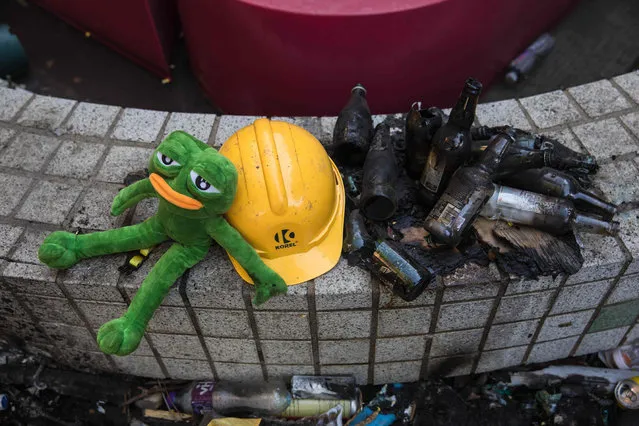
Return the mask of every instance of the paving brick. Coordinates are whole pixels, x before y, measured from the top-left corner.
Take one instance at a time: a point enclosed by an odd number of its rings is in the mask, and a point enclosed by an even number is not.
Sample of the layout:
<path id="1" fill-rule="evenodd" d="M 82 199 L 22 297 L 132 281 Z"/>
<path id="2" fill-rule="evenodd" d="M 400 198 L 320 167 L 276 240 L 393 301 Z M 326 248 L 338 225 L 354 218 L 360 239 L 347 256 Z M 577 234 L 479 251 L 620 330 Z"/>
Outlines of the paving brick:
<path id="1" fill-rule="evenodd" d="M 612 118 L 575 126 L 571 129 L 590 153 L 599 159 L 603 159 L 631 153 L 635 154 L 639 152 L 639 147 L 630 135 L 616 118 Z"/>
<path id="2" fill-rule="evenodd" d="M 36 95 L 32 102 L 30 103 L 17 120 L 18 124 L 25 126 L 54 130 L 58 128 L 71 111 L 76 102 L 72 100 L 46 96 Z"/>
<path id="3" fill-rule="evenodd" d="M 374 384 L 397 383 L 395 382 L 406 383 L 418 381 L 421 368 L 421 361 L 402 361 L 404 362 L 375 364 L 374 371 Z"/>
<path id="4" fill-rule="evenodd" d="M 255 312 L 254 314 L 260 339 L 277 339 L 304 340 L 310 339 L 310 328 L 307 312 Z"/>
<path id="5" fill-rule="evenodd" d="M 559 293 L 551 310 L 550 314 L 555 314 L 564 313 L 598 307 L 613 281 L 614 280 L 604 280 L 586 284 L 570 286 L 562 288 Z"/>
<path id="6" fill-rule="evenodd" d="M 261 340 L 261 346 L 265 361 L 268 364 L 303 365 L 313 365 L 311 341 L 305 341 L 271 340 Z"/>
<path id="7" fill-rule="evenodd" d="M 499 293 L 500 283 L 485 283 L 483 284 L 471 284 L 455 286 L 450 286 L 445 289 L 443 297 L 443 302 L 459 301 L 468 300 L 473 300 L 487 298 L 494 298 Z"/>
<path id="8" fill-rule="evenodd" d="M 86 179 L 94 174 L 97 163 L 106 149 L 106 145 L 95 143 L 87 143 L 71 141 L 64 141 L 60 147 L 46 169 L 46 174 L 76 178 L 77 179 Z"/>
<path id="9" fill-rule="evenodd" d="M 568 91 L 575 99 L 578 103 L 590 117 L 595 117 L 625 109 L 632 106 L 625 98 L 609 81 L 604 79 L 594 82 L 574 87 L 568 89 Z"/>
<path id="10" fill-rule="evenodd" d="M 241 364 L 217 362 L 214 363 L 217 374 L 220 380 L 246 381 L 248 382 L 263 381 L 263 374 L 261 366 L 258 364 Z"/>
<path id="11" fill-rule="evenodd" d="M 10 121 L 27 102 L 33 95 L 31 92 L 17 89 L 12 89 L 1 87 L 0 90 L 0 121 Z"/>
<path id="12" fill-rule="evenodd" d="M 95 339 L 86 327 L 82 326 L 82 327 L 58 323 L 41 322 L 40 325 L 58 348 L 63 352 L 72 348 L 79 351 L 90 351 L 99 352 L 100 350 Z"/>
<path id="13" fill-rule="evenodd" d="M 120 118 L 111 136 L 114 139 L 153 143 L 156 139 L 165 120 L 168 114 L 167 112 L 130 108 L 126 108 Z"/>
<path id="14" fill-rule="evenodd" d="M 526 362 L 530 364 L 545 362 L 557 359 L 562 359 L 568 357 L 579 336 L 574 336 L 572 337 L 540 343 L 536 343 L 533 347 Z"/>
<path id="15" fill-rule="evenodd" d="M 494 127 L 492 126 L 510 125 L 516 128 L 527 130 L 531 129 L 530 123 L 529 123 L 519 105 L 514 99 L 481 104 L 478 105 L 476 114 L 482 125 Z"/>
<path id="16" fill-rule="evenodd" d="M 163 357 L 162 359 L 170 377 L 175 379 L 200 380 L 213 379 L 213 374 L 210 365 L 208 361 L 187 359 L 181 359 L 167 358 Z"/>
<path id="17" fill-rule="evenodd" d="M 46 322 L 61 323 L 80 326 L 84 325 L 80 318 L 73 309 L 66 299 L 62 298 L 54 297 L 36 296 L 36 297 L 25 295 L 25 302 L 39 321 Z"/>
<path id="18" fill-rule="evenodd" d="M 127 356 L 123 357 L 112 357 L 122 373 L 138 376 L 154 378 L 164 378 L 164 375 L 156 359 L 150 356 Z"/>
<path id="19" fill-rule="evenodd" d="M 639 111 L 637 111 L 620 117 L 620 120 L 633 132 L 636 137 L 639 137 Z"/>
<path id="20" fill-rule="evenodd" d="M 440 312 L 437 324 L 437 330 L 439 331 L 479 327 L 483 327 L 487 321 L 494 303 L 493 300 L 483 300 L 445 305 L 440 308 Z"/>
<path id="21" fill-rule="evenodd" d="M 635 102 L 639 103 L 639 71 L 633 71 L 633 72 L 621 75 L 613 78 L 613 79 L 624 91 L 630 95 L 630 96 Z"/>
<path id="22" fill-rule="evenodd" d="M 0 224 L 0 257 L 6 257 L 8 253 L 21 235 L 24 229 L 22 227 Z"/>
<path id="23" fill-rule="evenodd" d="M 141 171 L 148 167 L 149 159 L 153 153 L 153 149 L 135 147 L 117 146 L 113 146 L 108 153 L 100 171 L 97 176 L 98 180 L 102 181 L 122 184 L 127 174 L 134 172 Z"/>
<path id="24" fill-rule="evenodd" d="M 323 340 L 319 342 L 319 362 L 324 365 L 337 364 L 351 364 L 364 363 L 369 361 L 370 347 L 370 341 L 367 339 L 360 339 L 356 340 Z"/>
<path id="25" fill-rule="evenodd" d="M 639 295 L 639 274 L 634 274 L 636 275 L 631 275 L 622 277 L 611 294 L 606 301 L 606 304 L 611 304 L 628 301 L 637 298 Z"/>
<path id="26" fill-rule="evenodd" d="M 567 96 L 561 90 L 555 91 L 520 99 L 521 104 L 528 112 L 536 125 L 540 128 L 547 128 L 574 121 L 579 119 L 580 115 L 576 108 L 571 103 Z"/>
<path id="27" fill-rule="evenodd" d="M 616 277 L 620 272 L 623 266 L 626 262 L 625 255 L 615 238 L 606 236 L 592 234 L 578 233 L 576 235 L 580 244 L 581 251 L 584 261 L 582 268 L 575 274 L 568 277 L 566 284 L 573 284 L 582 282 L 597 281 Z"/>
<path id="28" fill-rule="evenodd" d="M 3 195 L 3 200 L 0 204 L 0 215 L 7 216 L 14 210 L 24 195 L 31 185 L 32 179 L 27 177 L 6 174 L 0 173 L 0 190 Z"/>
<path id="29" fill-rule="evenodd" d="M 4 279 L 7 283 L 11 284 L 16 292 L 39 295 L 63 297 L 63 294 L 55 282 L 56 276 L 56 271 L 43 265 L 14 262 L 10 262 L 5 268 L 2 274 Z"/>
<path id="30" fill-rule="evenodd" d="M 321 131 L 319 140 L 322 144 L 327 145 L 332 145 L 333 141 L 333 135 L 334 129 L 337 119 L 336 115 L 335 117 L 321 117 L 320 119 Z"/>
<path id="31" fill-rule="evenodd" d="M 197 309 L 193 309 L 200 325 L 203 336 L 222 337 L 249 338 L 253 337 L 249 322 L 248 316 L 246 310 L 219 310 Z"/>
<path id="32" fill-rule="evenodd" d="M 113 216 L 110 213 L 112 201 L 118 193 L 118 188 L 113 187 L 90 187 L 84 194 L 78 205 L 76 212 L 72 215 L 71 226 L 80 228 L 86 230 L 104 230 L 117 228 L 121 226 L 125 219 L 125 215 Z"/>
<path id="33" fill-rule="evenodd" d="M 196 334 L 190 318 L 185 308 L 180 307 L 160 306 L 155 312 L 148 325 L 148 330 L 152 332 L 184 334 Z"/>
<path id="34" fill-rule="evenodd" d="M 587 152 L 585 148 L 580 144 L 579 140 L 571 130 L 570 128 L 559 129 L 561 130 L 549 131 L 544 131 L 543 135 L 547 136 L 553 139 L 559 141 L 563 145 L 577 152 L 586 154 Z"/>
<path id="35" fill-rule="evenodd" d="M 484 350 L 496 349 L 529 344 L 539 324 L 540 320 L 536 320 L 531 320 L 497 325 L 493 325 L 490 330 L 486 341 L 484 345 Z"/>
<path id="36" fill-rule="evenodd" d="M 17 218 L 37 222 L 41 222 L 59 225 L 63 222 L 82 190 L 82 186 L 77 184 L 71 184 L 47 181 L 41 181 L 36 184 L 34 189 L 28 196 L 26 200 L 16 215 Z"/>
<path id="37" fill-rule="evenodd" d="M 349 365 L 324 365 L 320 366 L 320 374 L 325 375 L 350 375 L 354 376 L 357 384 L 360 385 L 364 385 L 368 383 L 368 364 L 353 364 Z"/>
<path id="38" fill-rule="evenodd" d="M 233 339 L 223 338 L 205 337 L 206 345 L 216 366 L 218 361 L 223 362 L 255 363 L 259 362 L 256 346 L 254 340 L 244 339 Z"/>
<path id="39" fill-rule="evenodd" d="M 15 134 L 16 132 L 13 130 L 5 128 L 0 128 L 0 149 L 2 149 L 7 143 Z"/>
<path id="40" fill-rule="evenodd" d="M 190 270 L 186 284 L 186 293 L 190 302 L 193 307 L 242 309 L 246 309 L 242 294 L 242 289 L 244 282 L 234 270 L 226 254 L 221 248 L 216 246 L 211 248 L 208 255 L 200 262 Z"/>
<path id="41" fill-rule="evenodd" d="M 633 274 L 639 272 L 639 210 L 630 210 L 617 215 L 616 219 L 620 222 L 620 229 L 619 236 L 622 240 L 625 246 L 629 251 L 632 257 L 632 261 L 626 270 L 624 274 Z"/>
<path id="42" fill-rule="evenodd" d="M 126 303 L 88 301 L 76 301 L 77 305 L 87 319 L 92 328 L 97 329 L 105 323 L 111 320 L 122 316 L 126 311 L 127 307 Z"/>
<path id="43" fill-rule="evenodd" d="M 315 279 L 315 284 L 316 304 L 317 310 L 335 310 L 355 308 L 371 308 L 372 304 L 372 286 L 370 273 L 361 269 L 362 268 L 348 266 L 347 261 L 342 258 L 336 266 L 328 272 Z"/>
<path id="44" fill-rule="evenodd" d="M 554 291 L 545 291 L 545 292 L 515 296 L 508 296 L 502 298 L 493 323 L 502 323 L 529 319 L 540 318 L 547 311 Z"/>
<path id="45" fill-rule="evenodd" d="M 501 369 L 509 366 L 513 366 L 521 364 L 527 348 L 526 346 L 521 346 L 517 347 L 489 351 L 485 351 L 481 354 L 476 371 L 477 373 Z"/>
<path id="46" fill-rule="evenodd" d="M 576 357 L 577 356 L 593 353 L 609 349 L 616 348 L 621 342 L 621 341 L 629 327 L 625 325 L 625 327 L 618 328 L 592 333 L 586 334 L 575 353 Z"/>
<path id="47" fill-rule="evenodd" d="M 0 166 L 4 167 L 8 167 L 35 172 L 39 171 L 61 142 L 58 139 L 50 137 L 28 133 L 20 133 L 6 148 L 0 158 Z"/>
<path id="48" fill-rule="evenodd" d="M 153 216 L 157 213 L 159 204 L 159 198 L 148 198 L 142 200 L 135 206 L 133 215 L 131 223 L 134 224 L 142 223 L 147 219 Z"/>
<path id="49" fill-rule="evenodd" d="M 93 374 L 102 374 L 106 372 L 118 373 L 119 369 L 112 366 L 105 354 L 97 351 L 88 352 L 86 351 L 77 351 L 72 349 L 66 348 L 65 352 L 60 350 L 61 356 L 55 360 L 62 365 L 65 365 L 74 370 L 84 371 Z"/>
<path id="50" fill-rule="evenodd" d="M 272 120 L 277 121 L 284 121 L 295 125 L 303 128 L 313 135 L 319 140 L 322 134 L 321 123 L 320 118 L 316 117 L 272 117 Z"/>
<path id="51" fill-rule="evenodd" d="M 256 116 L 247 116 L 225 115 L 220 118 L 215 138 L 215 147 L 220 147 L 237 131 L 252 124 L 257 119 L 262 117 Z"/>
<path id="52" fill-rule="evenodd" d="M 100 301 L 104 301 L 123 302 L 123 298 L 116 286 L 117 285 L 119 276 L 118 267 L 124 263 L 126 256 L 122 254 L 115 255 L 103 256 L 83 260 L 69 269 L 59 273 L 59 280 L 66 289 L 70 297 L 77 299 Z"/>
<path id="53" fill-rule="evenodd" d="M 561 274 L 554 278 L 551 276 L 540 277 L 536 280 L 523 278 L 520 279 L 516 278 L 510 282 L 504 295 L 509 295 L 532 292 L 535 291 L 547 290 L 558 287 L 566 275 Z"/>
<path id="54" fill-rule="evenodd" d="M 258 306 L 253 305 L 253 309 L 258 311 L 271 310 L 287 311 L 292 310 L 308 310 L 308 304 L 307 296 L 308 292 L 308 283 L 302 283 L 293 286 L 289 286 L 287 294 L 271 298 L 263 304 Z M 255 294 L 254 286 L 252 285 L 242 284 L 244 291 L 248 291 L 251 301 Z"/>
<path id="55" fill-rule="evenodd" d="M 175 113 L 175 112 L 171 114 L 164 131 L 163 138 L 164 140 L 172 131 L 181 130 L 206 143 L 208 142 L 216 116 L 213 114 L 176 113 Z"/>
<path id="56" fill-rule="evenodd" d="M 279 379 L 288 382 L 293 375 L 314 375 L 315 370 L 313 365 L 267 365 L 267 372 L 269 380 L 274 379 Z"/>
<path id="57" fill-rule="evenodd" d="M 602 191 L 606 199 L 615 204 L 620 204 L 639 200 L 639 182 L 635 177 L 639 172 L 636 161 L 615 161 L 610 163 L 601 165 L 599 171 L 593 178 L 594 185 Z"/>
<path id="58" fill-rule="evenodd" d="M 489 267 L 482 266 L 472 263 L 468 263 L 457 269 L 451 274 L 443 277 L 443 283 L 445 288 L 443 301 L 471 300 L 488 297 L 495 297 L 499 288 L 498 282 L 502 280 L 495 264 L 491 263 Z"/>
<path id="59" fill-rule="evenodd" d="M 430 358 L 428 362 L 427 373 L 429 377 L 451 377 L 467 375 L 471 373 L 474 360 L 474 355 L 464 355 L 466 356 L 448 357 Z"/>
<path id="60" fill-rule="evenodd" d="M 587 332 L 592 333 L 600 331 L 624 326 L 633 324 L 639 314 L 639 299 L 636 299 L 620 303 L 613 305 L 609 305 L 602 308 L 597 317 Z"/>
<path id="61" fill-rule="evenodd" d="M 586 311 L 577 312 L 547 317 L 537 338 L 537 342 L 552 340 L 568 337 L 575 335 L 579 335 L 584 331 L 586 326 L 594 313 L 594 309 Z"/>
<path id="62" fill-rule="evenodd" d="M 64 126 L 64 130 L 69 133 L 86 136 L 104 137 L 120 110 L 120 107 L 108 105 L 80 102 L 67 122 Z"/>
<path id="63" fill-rule="evenodd" d="M 16 249 L 10 258 L 15 261 L 27 263 L 41 264 L 38 257 L 38 251 L 40 246 L 44 240 L 51 232 L 46 230 L 31 229 L 27 229 L 17 245 Z"/>
<path id="64" fill-rule="evenodd" d="M 380 293 L 379 304 L 379 309 L 385 309 L 407 307 L 413 307 L 427 305 L 433 305 L 436 297 L 436 287 L 441 285 L 441 277 L 436 277 L 435 281 L 431 284 L 432 288 L 427 289 L 414 300 L 409 302 L 405 301 L 399 296 L 394 294 L 391 289 L 374 278 L 372 280 L 372 285 L 378 285 Z"/>
<path id="65" fill-rule="evenodd" d="M 199 339 L 197 336 L 174 334 L 149 333 L 148 335 L 152 343 L 153 347 L 157 350 L 161 357 L 188 359 L 206 360 L 207 359 Z"/>
<path id="66" fill-rule="evenodd" d="M 376 340 L 375 351 L 375 362 L 385 362 L 411 360 L 421 360 L 423 356 L 427 338 L 426 336 L 407 336 L 409 337 L 381 338 Z"/>
<path id="67" fill-rule="evenodd" d="M 448 355 L 465 354 L 473 353 L 477 351 L 483 334 L 483 329 L 475 329 L 471 330 L 467 330 L 439 333 L 433 335 L 432 343 L 430 353 L 430 357 L 435 357 Z"/>
<path id="68" fill-rule="evenodd" d="M 624 344 L 628 344 L 633 342 L 639 339 L 639 324 L 635 324 L 627 335 Z"/>
<path id="69" fill-rule="evenodd" d="M 370 336 L 371 318 L 371 311 L 336 311 L 332 312 L 317 312 L 319 339 L 338 339 L 361 338 L 366 338 Z"/>
<path id="70" fill-rule="evenodd" d="M 379 310 L 378 329 L 378 336 L 387 337 L 417 334 L 427 334 L 431 323 L 432 307 L 418 307 L 416 308 L 409 308 L 388 310 L 384 309 Z"/>
<path id="71" fill-rule="evenodd" d="M 7 321 L 11 321 L 14 319 L 22 318 L 26 320 L 30 320 L 29 315 L 27 312 L 18 300 L 13 294 L 3 290 L 0 290 L 0 299 L 2 302 L 0 305 L 0 315 Z M 7 324 L 5 323 L 0 326 L 0 334 L 3 334 L 2 331 Z"/>

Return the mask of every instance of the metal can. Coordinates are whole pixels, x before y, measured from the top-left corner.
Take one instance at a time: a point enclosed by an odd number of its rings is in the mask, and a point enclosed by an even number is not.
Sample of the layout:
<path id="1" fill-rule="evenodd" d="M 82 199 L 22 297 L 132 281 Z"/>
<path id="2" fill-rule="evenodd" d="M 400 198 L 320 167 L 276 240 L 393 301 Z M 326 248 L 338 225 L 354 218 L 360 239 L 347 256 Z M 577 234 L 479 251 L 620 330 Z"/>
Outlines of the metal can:
<path id="1" fill-rule="evenodd" d="M 623 380 L 618 382 L 614 390 L 614 394 L 618 404 L 621 408 L 628 409 L 639 409 L 639 376 L 638 376 Z"/>
<path id="2" fill-rule="evenodd" d="M 284 417 L 293 418 L 298 418 L 318 416 L 339 405 L 343 407 L 343 417 L 347 419 L 355 415 L 360 409 L 362 405 L 361 395 L 358 391 L 355 397 L 348 399 L 335 400 L 319 399 L 292 399 L 290 404 L 280 415 Z"/>

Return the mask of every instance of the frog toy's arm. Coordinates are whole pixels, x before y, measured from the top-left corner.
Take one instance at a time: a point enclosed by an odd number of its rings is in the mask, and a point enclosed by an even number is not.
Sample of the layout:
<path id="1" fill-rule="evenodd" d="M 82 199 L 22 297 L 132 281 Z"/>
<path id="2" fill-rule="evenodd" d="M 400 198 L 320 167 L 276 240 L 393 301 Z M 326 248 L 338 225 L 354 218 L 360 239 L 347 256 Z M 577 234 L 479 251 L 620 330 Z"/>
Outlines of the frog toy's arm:
<path id="1" fill-rule="evenodd" d="M 143 199 L 157 197 L 157 193 L 154 189 L 148 177 L 136 182 L 122 189 L 115 197 L 111 207 L 111 214 L 117 216 L 124 212 L 127 209 L 134 206 Z"/>
<path id="2" fill-rule="evenodd" d="M 237 230 L 230 225 L 222 216 L 211 221 L 207 227 L 208 234 L 230 254 L 246 271 L 255 283 L 256 293 L 253 303 L 259 305 L 265 302 L 271 297 L 287 293 L 287 285 L 279 275 L 266 265 L 262 261 L 254 249 L 246 241 Z"/>

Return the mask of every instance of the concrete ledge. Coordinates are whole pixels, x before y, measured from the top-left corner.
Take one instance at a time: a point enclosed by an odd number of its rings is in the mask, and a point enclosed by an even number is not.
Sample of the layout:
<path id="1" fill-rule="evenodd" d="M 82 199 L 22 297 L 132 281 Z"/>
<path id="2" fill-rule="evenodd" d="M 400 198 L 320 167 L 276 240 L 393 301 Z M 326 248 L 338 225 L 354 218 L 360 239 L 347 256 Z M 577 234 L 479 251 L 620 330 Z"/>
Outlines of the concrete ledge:
<path id="1" fill-rule="evenodd" d="M 471 265 L 436 281 L 436 286 L 410 304 L 398 299 L 363 270 L 348 267 L 344 261 L 326 275 L 292 288 L 289 295 L 255 308 L 249 303 L 254 289 L 240 280 L 222 250 L 214 247 L 205 259 L 181 278 L 158 310 L 139 349 L 129 357 L 111 357 L 100 353 L 94 341 L 99 324 L 121 314 L 151 267 L 169 245 L 159 246 L 140 270 L 128 275 L 118 273 L 124 254 L 87 260 L 67 271 L 55 272 L 38 263 L 35 251 L 46 234 L 57 229 L 88 232 L 140 222 L 154 212 L 153 202 L 144 202 L 120 219 L 108 216 L 110 203 L 127 173 L 144 168 L 153 149 L 171 130 L 184 129 L 215 147 L 257 117 L 172 113 L 83 103 L 37 95 L 0 86 L 0 242 L 0 294 L 4 321 L 0 335 L 17 337 L 73 368 L 89 368 L 153 377 L 194 378 L 252 378 L 289 376 L 293 374 L 354 374 L 360 383 L 414 380 L 439 371 L 446 359 L 456 361 L 450 375 L 486 371 L 513 365 L 543 361 L 605 349 L 639 337 L 639 181 L 639 71 L 561 91 L 479 105 L 477 120 L 484 125 L 508 124 L 557 136 L 573 149 L 594 154 L 603 166 L 594 183 L 609 200 L 622 204 L 622 231 L 618 239 L 579 235 L 585 260 L 583 269 L 573 276 L 527 280 L 511 277 L 496 268 Z M 307 129 L 324 144 L 330 145 L 336 117 L 277 117 Z M 374 116 L 377 123 L 388 116 Z"/>

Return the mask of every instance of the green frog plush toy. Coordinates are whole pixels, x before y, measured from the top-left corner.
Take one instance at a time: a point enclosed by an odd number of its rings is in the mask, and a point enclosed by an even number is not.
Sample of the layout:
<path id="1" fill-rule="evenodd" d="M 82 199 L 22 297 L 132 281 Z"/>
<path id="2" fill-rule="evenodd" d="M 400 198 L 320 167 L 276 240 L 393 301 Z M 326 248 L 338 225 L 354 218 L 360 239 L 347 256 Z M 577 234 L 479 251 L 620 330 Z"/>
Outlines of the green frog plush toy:
<path id="1" fill-rule="evenodd" d="M 256 289 L 255 304 L 262 304 L 272 296 L 286 293 L 287 287 L 283 279 L 263 263 L 255 251 L 233 227 L 222 216 L 231 206 L 235 197 L 238 179 L 237 171 L 231 161 L 204 143 L 181 131 L 177 131 L 170 134 L 155 150 L 149 164 L 150 176 L 122 189 L 114 199 L 111 210 L 111 215 L 119 215 L 145 198 L 159 197 L 158 213 L 140 224 L 107 231 L 79 235 L 62 231 L 52 232 L 39 247 L 38 258 L 49 267 L 62 269 L 69 268 L 84 258 L 148 248 L 169 239 L 176 241 L 154 266 L 146 278 L 123 316 L 108 322 L 99 329 L 97 340 L 102 352 L 123 356 L 131 353 L 138 347 L 149 321 L 178 277 L 205 257 L 213 240 L 219 244 L 242 265 L 254 281 Z"/>

